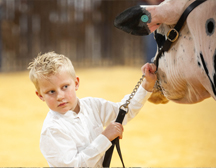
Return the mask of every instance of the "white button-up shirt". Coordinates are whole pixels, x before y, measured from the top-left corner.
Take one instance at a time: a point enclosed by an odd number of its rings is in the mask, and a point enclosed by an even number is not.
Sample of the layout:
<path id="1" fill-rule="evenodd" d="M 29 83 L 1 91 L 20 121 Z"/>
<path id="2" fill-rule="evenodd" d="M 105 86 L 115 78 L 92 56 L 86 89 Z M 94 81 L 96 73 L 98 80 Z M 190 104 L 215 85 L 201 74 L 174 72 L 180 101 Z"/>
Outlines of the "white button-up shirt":
<path id="1" fill-rule="evenodd" d="M 102 167 L 105 152 L 107 151 L 112 144 L 102 133 L 103 131 L 103 127 L 106 127 L 110 122 L 115 120 L 119 111 L 119 107 L 127 101 L 129 94 L 119 103 L 115 103 L 99 98 L 93 98 L 89 97 L 85 98 L 79 100 L 80 111 L 77 115 L 74 111 L 69 111 L 63 114 L 58 113 L 51 110 L 48 113 L 43 125 L 40 142 L 40 148 L 42 153 L 48 162 L 50 167 Z M 146 96 L 147 92 L 140 86 L 137 92 L 131 101 L 129 107 L 129 111 L 126 115 L 124 119 L 123 124 L 124 125 L 136 115 L 139 111 L 149 96 Z"/>

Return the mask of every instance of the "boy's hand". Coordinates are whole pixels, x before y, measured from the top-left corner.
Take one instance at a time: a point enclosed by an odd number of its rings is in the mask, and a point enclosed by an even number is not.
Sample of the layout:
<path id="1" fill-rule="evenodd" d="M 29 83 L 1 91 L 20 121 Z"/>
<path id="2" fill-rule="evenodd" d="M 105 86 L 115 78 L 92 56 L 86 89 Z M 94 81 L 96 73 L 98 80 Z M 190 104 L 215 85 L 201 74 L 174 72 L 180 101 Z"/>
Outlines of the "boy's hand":
<path id="1" fill-rule="evenodd" d="M 157 79 L 157 75 L 155 74 L 156 68 L 156 66 L 154 64 L 146 63 L 147 64 L 143 65 L 141 69 L 144 74 L 145 72 L 145 78 L 143 82 L 142 83 L 142 87 L 146 90 L 150 92 L 152 92 L 154 86 Z"/>
<path id="2" fill-rule="evenodd" d="M 122 139 L 123 129 L 124 131 L 122 124 L 115 122 L 111 122 L 102 133 L 104 136 L 105 136 L 111 141 L 118 137 L 120 138 L 118 139 Z"/>

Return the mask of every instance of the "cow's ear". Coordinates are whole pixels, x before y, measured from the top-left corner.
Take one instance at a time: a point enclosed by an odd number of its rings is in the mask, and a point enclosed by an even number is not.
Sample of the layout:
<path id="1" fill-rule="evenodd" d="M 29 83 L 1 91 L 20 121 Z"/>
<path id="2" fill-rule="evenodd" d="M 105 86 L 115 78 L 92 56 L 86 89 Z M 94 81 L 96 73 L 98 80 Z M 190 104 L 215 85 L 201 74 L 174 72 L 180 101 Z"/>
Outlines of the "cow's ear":
<path id="1" fill-rule="evenodd" d="M 124 31 L 133 35 L 137 35 L 142 36 L 151 34 L 154 31 L 160 26 L 160 23 L 155 22 L 157 23 L 152 22 L 152 15 L 151 11 L 155 11 L 153 10 L 158 6 L 154 6 L 148 5 L 150 6 L 135 6 L 128 9 L 124 11 L 116 17 L 114 23 L 115 27 L 116 27 Z"/>

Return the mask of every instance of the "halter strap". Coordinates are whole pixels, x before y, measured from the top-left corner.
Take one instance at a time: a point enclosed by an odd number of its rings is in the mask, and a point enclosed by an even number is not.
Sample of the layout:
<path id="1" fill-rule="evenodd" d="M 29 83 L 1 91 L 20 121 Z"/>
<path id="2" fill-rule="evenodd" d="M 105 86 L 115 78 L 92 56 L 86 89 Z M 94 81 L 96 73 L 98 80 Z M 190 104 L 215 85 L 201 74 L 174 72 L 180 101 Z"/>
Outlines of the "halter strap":
<path id="1" fill-rule="evenodd" d="M 161 59 L 162 54 L 170 49 L 172 43 L 174 43 L 179 37 L 179 32 L 181 29 L 184 23 L 191 11 L 197 7 L 199 5 L 206 1 L 207 0 L 197 0 L 195 1 L 189 5 L 181 16 L 177 23 L 175 27 L 170 29 L 167 34 L 167 39 L 164 43 L 164 45 L 160 48 L 155 60 L 154 63 L 156 66 L 158 71 L 159 61 L 160 57 Z"/>

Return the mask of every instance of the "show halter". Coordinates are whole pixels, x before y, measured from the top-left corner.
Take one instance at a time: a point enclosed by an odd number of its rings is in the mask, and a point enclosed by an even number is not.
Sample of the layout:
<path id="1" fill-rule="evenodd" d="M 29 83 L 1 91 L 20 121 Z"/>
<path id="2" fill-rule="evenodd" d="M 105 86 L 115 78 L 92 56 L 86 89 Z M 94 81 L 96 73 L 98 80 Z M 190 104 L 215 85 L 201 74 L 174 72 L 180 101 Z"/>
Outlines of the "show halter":
<path id="1" fill-rule="evenodd" d="M 173 42 L 174 43 L 179 37 L 180 31 L 184 23 L 191 11 L 197 7 L 199 5 L 206 1 L 207 0 L 197 0 L 195 1 L 189 5 L 181 16 L 174 28 L 172 28 L 168 31 L 167 35 L 167 39 L 164 43 L 164 44 L 159 50 L 155 60 L 154 63 L 156 66 L 158 70 L 159 63 L 159 60 L 164 52 L 167 52 L 170 48 Z"/>

